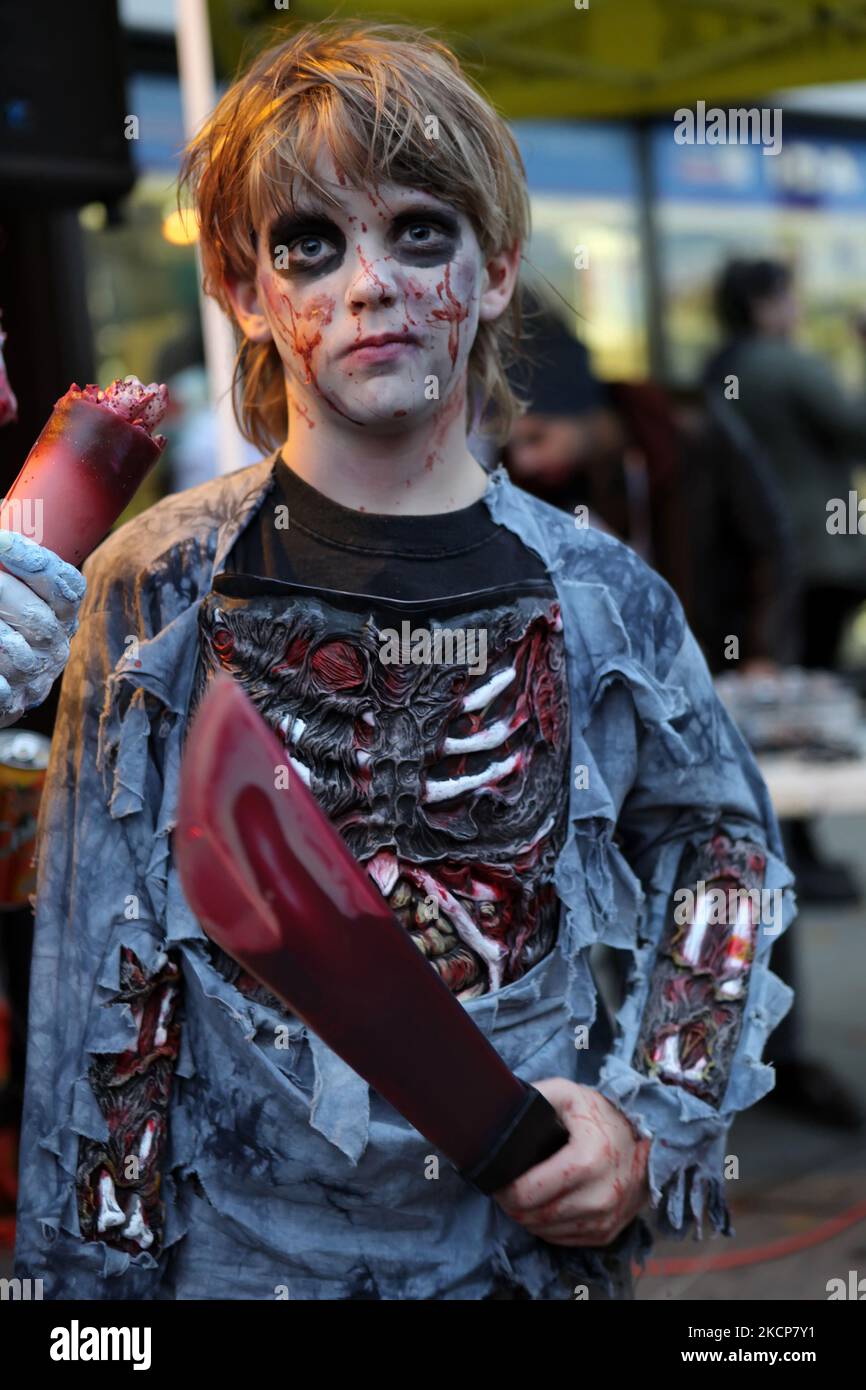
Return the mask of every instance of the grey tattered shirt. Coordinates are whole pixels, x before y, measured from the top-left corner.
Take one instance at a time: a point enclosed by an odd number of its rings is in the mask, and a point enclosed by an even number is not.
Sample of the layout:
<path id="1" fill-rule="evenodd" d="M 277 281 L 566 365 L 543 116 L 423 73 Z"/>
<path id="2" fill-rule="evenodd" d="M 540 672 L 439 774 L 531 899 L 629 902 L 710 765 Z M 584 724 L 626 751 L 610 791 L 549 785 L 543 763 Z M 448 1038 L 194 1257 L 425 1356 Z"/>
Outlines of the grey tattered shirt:
<path id="1" fill-rule="evenodd" d="M 385 1298 L 480 1298 L 505 1273 L 540 1298 L 569 1298 L 568 1284 L 606 1278 L 599 1252 L 545 1246 L 442 1164 L 438 1181 L 426 1177 L 429 1144 L 297 1020 L 290 1025 L 292 1047 L 276 1049 L 274 1012 L 237 991 L 212 965 L 202 932 L 184 900 L 172 855 L 180 757 L 197 654 L 198 610 L 236 538 L 260 505 L 271 482 L 272 458 L 164 500 L 111 536 L 84 565 L 88 586 L 64 684 L 38 829 L 36 921 L 17 1247 L 18 1273 L 44 1279 L 47 1297 L 338 1298 L 365 1292 Z M 492 474 L 485 498 L 494 520 L 512 529 L 545 562 L 561 601 L 571 694 L 571 767 L 584 770 L 570 790 L 570 828 L 554 879 L 564 908 L 557 946 L 519 981 L 463 1004 L 514 1070 L 528 1081 L 558 1074 L 598 1088 L 652 1139 L 649 1175 L 664 1229 L 685 1230 L 705 1209 L 714 1228 L 728 1228 L 722 1172 L 729 1122 L 772 1087 L 772 1070 L 760 1061 L 765 1038 L 789 1006 L 791 993 L 767 968 L 772 936 L 759 931 L 737 1044 L 720 1107 L 632 1065 L 683 853 L 719 831 L 767 849 L 766 889 L 785 889 L 785 927 L 794 909 L 775 819 L 753 759 L 718 701 L 702 656 L 670 588 L 628 548 L 519 491 L 500 467 Z M 136 1036 L 130 1007 L 115 1001 L 124 946 L 151 972 L 171 953 L 182 964 L 184 1012 L 165 1151 L 160 1156 L 166 1219 L 163 1251 L 135 1255 L 79 1234 L 75 1175 L 81 1139 L 106 1137 L 106 1125 L 87 1076 L 92 1056 L 123 1053 Z M 589 963 L 594 943 L 630 953 L 629 987 L 612 1044 Z M 625 1262 L 640 1248 L 638 1233 L 616 1255 Z M 576 1046 L 582 1024 L 589 1028 L 589 1046 Z"/>

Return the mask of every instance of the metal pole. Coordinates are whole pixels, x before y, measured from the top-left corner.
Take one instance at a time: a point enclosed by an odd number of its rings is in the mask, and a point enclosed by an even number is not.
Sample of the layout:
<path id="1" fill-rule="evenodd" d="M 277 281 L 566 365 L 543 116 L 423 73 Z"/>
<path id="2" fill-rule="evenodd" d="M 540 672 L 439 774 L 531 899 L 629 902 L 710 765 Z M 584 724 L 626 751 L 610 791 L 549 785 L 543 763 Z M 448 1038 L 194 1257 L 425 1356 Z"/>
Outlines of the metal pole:
<path id="1" fill-rule="evenodd" d="M 658 193 L 654 175 L 652 155 L 652 119 L 644 117 L 636 122 L 636 136 L 638 155 L 638 209 L 644 301 L 647 323 L 647 340 L 650 376 L 658 382 L 668 382 L 668 354 L 663 318 L 664 311 L 662 254 L 657 224 L 657 205 Z"/>
<path id="2" fill-rule="evenodd" d="M 201 291 L 201 259 L 197 248 L 196 253 L 199 269 L 199 291 L 204 347 L 210 398 L 217 420 L 217 447 L 216 472 L 223 474 L 233 471 L 244 464 L 243 441 L 233 416 L 231 385 L 235 351 L 232 327 L 217 303 Z M 216 95 L 211 40 L 206 0 L 178 0 L 176 11 L 178 65 L 185 135 L 188 140 L 199 130 L 216 105 Z"/>

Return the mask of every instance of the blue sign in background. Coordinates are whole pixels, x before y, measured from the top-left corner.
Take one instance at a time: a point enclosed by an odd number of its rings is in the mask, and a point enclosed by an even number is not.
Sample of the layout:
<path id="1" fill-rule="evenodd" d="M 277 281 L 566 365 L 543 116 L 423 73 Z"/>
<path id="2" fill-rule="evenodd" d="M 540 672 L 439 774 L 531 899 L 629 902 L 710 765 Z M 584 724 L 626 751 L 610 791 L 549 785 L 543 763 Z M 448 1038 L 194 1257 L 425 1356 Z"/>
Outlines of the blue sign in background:
<path id="1" fill-rule="evenodd" d="M 866 206 L 866 138 L 838 134 L 784 121 L 782 116 L 782 148 L 778 154 L 764 154 L 761 144 L 677 144 L 673 119 L 653 126 L 651 141 L 654 180 L 658 197 L 684 200 L 735 203 L 746 201 L 856 211 Z"/>
<path id="2" fill-rule="evenodd" d="M 533 192 L 575 194 L 632 198 L 638 194 L 638 171 L 636 142 L 633 128 L 626 124 L 611 122 L 584 122 L 516 121 L 511 126 L 526 166 L 529 187 Z"/>

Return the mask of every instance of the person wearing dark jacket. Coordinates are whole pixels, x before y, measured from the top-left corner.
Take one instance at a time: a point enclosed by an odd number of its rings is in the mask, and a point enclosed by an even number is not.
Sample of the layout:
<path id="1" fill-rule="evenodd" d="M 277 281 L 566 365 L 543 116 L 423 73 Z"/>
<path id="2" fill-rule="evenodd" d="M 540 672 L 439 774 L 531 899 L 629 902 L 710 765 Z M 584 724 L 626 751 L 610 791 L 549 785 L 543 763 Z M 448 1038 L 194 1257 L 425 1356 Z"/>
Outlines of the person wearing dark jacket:
<path id="1" fill-rule="evenodd" d="M 727 341 L 709 361 L 704 376 L 707 392 L 719 410 L 744 420 L 764 452 L 782 491 L 795 538 L 803 581 L 802 622 L 802 663 L 808 667 L 833 668 L 846 619 L 866 600 L 866 550 L 861 534 L 837 533 L 828 524 L 828 503 L 834 498 L 846 499 L 853 488 L 852 464 L 866 457 L 866 392 L 848 393 L 837 381 L 830 366 L 820 357 L 802 349 L 793 341 L 800 311 L 789 267 L 772 260 L 734 260 L 724 268 L 716 289 L 716 311 Z"/>
<path id="2" fill-rule="evenodd" d="M 795 624 L 799 594 L 795 541 L 781 493 L 768 461 L 746 426 L 735 416 L 726 414 L 711 403 L 695 399 L 677 401 L 676 413 L 681 445 L 679 483 L 688 526 L 689 588 L 680 595 L 714 675 L 730 670 L 729 637 L 738 636 L 737 669 L 742 672 L 770 671 L 799 659 L 799 640 Z"/>
<path id="3" fill-rule="evenodd" d="M 514 422 L 504 456 L 510 476 L 530 493 L 569 512 L 585 506 L 589 520 L 625 540 L 672 585 L 682 602 L 712 672 L 730 669 L 724 646 L 729 634 L 740 635 L 740 669 L 795 660 L 796 566 L 794 544 L 783 497 L 771 470 L 745 425 L 699 398 L 680 404 L 654 382 L 602 383 L 593 376 L 586 348 L 569 333 L 556 314 L 536 303 L 529 312 L 533 331 L 525 344 L 526 360 L 510 379 L 529 404 L 528 412 Z"/>

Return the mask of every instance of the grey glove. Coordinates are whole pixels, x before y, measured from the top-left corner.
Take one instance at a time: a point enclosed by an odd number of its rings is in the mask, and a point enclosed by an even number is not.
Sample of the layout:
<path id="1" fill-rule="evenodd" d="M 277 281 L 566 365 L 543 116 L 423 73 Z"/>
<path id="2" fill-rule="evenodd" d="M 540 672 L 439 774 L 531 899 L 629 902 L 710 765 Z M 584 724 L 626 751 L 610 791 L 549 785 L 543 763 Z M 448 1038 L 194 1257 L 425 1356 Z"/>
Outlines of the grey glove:
<path id="1" fill-rule="evenodd" d="M 16 532 L 0 528 L 0 618 L 0 729 L 16 722 L 26 710 L 42 704 L 67 662 L 70 639 L 78 629 L 78 610 L 86 588 L 85 576 L 52 551 Z"/>

